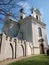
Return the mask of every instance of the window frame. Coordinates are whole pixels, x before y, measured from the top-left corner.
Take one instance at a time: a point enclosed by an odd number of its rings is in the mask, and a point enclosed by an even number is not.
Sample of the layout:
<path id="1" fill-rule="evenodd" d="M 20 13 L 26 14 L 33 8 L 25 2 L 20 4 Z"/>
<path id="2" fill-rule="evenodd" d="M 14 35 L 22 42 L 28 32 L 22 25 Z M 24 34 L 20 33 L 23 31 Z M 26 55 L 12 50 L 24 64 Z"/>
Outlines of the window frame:
<path id="1" fill-rule="evenodd" d="M 38 30 L 39 34 L 39 37 L 42 37 L 42 30 L 39 26 Z"/>
<path id="2" fill-rule="evenodd" d="M 38 15 L 36 15 L 36 19 L 38 20 Z"/>

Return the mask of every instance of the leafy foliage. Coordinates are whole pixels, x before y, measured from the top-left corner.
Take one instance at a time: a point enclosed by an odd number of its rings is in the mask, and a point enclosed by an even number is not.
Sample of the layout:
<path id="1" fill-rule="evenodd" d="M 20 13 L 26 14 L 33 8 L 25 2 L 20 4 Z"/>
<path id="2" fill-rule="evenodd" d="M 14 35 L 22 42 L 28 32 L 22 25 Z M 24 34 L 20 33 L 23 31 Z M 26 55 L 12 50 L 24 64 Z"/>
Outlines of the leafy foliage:
<path id="1" fill-rule="evenodd" d="M 10 12 L 12 17 L 17 18 L 17 13 L 22 6 L 22 5 L 17 4 L 20 2 L 23 2 L 23 4 L 25 0 L 0 0 L 0 23 L 2 20 L 2 23 L 7 13 Z"/>

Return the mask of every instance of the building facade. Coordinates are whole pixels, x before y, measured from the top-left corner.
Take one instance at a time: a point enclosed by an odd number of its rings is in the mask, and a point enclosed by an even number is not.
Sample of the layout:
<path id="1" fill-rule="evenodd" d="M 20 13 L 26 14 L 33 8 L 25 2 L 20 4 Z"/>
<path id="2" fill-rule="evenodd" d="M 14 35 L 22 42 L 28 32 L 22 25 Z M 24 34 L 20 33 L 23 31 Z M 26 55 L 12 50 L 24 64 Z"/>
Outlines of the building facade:
<path id="1" fill-rule="evenodd" d="M 46 32 L 46 24 L 42 21 L 41 16 L 41 14 L 38 9 L 34 8 L 32 8 L 31 11 L 31 15 L 27 16 L 26 17 L 23 11 L 23 9 L 20 10 L 19 19 L 18 23 L 16 20 L 16 22 L 11 19 L 10 20 L 9 14 L 7 15 L 5 19 L 5 23 L 3 27 L 3 32 L 4 33 L 0 34 L 0 61 L 1 61 L 8 58 L 15 58 L 13 59 L 26 56 L 34 54 L 46 54 L 46 51 L 48 47 L 47 39 Z"/>

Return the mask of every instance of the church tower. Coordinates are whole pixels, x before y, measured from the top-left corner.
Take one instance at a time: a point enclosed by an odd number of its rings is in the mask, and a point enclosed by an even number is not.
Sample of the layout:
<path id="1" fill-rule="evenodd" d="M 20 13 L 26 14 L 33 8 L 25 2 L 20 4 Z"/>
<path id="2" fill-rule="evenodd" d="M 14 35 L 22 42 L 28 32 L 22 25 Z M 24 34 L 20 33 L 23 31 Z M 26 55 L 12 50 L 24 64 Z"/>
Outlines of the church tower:
<path id="1" fill-rule="evenodd" d="M 35 8 L 31 8 L 31 16 L 35 17 L 37 20 L 41 20 L 41 14 L 38 9 Z"/>
<path id="2" fill-rule="evenodd" d="M 38 9 L 34 8 L 32 8 L 31 11 L 31 17 L 32 21 L 31 19 L 32 23 L 32 31 L 33 35 L 32 33 L 33 42 L 34 52 L 34 54 L 40 54 L 38 53 L 42 54 L 46 53 L 48 43 L 47 42 L 46 29 L 45 31 L 46 27 L 46 24 L 43 22 L 40 11 Z M 38 52 L 39 53 L 36 52 L 37 50 Z"/>
<path id="3" fill-rule="evenodd" d="M 19 19 L 21 20 L 25 18 L 26 17 L 24 11 L 22 7 L 20 10 Z"/>

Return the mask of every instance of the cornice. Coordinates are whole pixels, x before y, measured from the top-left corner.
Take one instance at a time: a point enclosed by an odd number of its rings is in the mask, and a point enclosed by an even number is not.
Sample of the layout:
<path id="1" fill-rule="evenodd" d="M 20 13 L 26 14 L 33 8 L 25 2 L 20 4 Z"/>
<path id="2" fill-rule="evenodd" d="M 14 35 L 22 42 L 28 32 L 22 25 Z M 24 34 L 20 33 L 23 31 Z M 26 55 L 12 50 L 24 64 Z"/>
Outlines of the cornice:
<path id="1" fill-rule="evenodd" d="M 28 22 L 26 21 L 30 22 L 29 21 L 31 22 L 34 21 L 34 22 L 44 26 L 45 26 L 47 25 L 43 22 L 39 20 L 38 20 L 35 18 L 31 16 L 30 18 L 29 16 L 27 17 L 23 18 L 25 19 L 19 20 L 19 24 L 22 24 Z"/>

